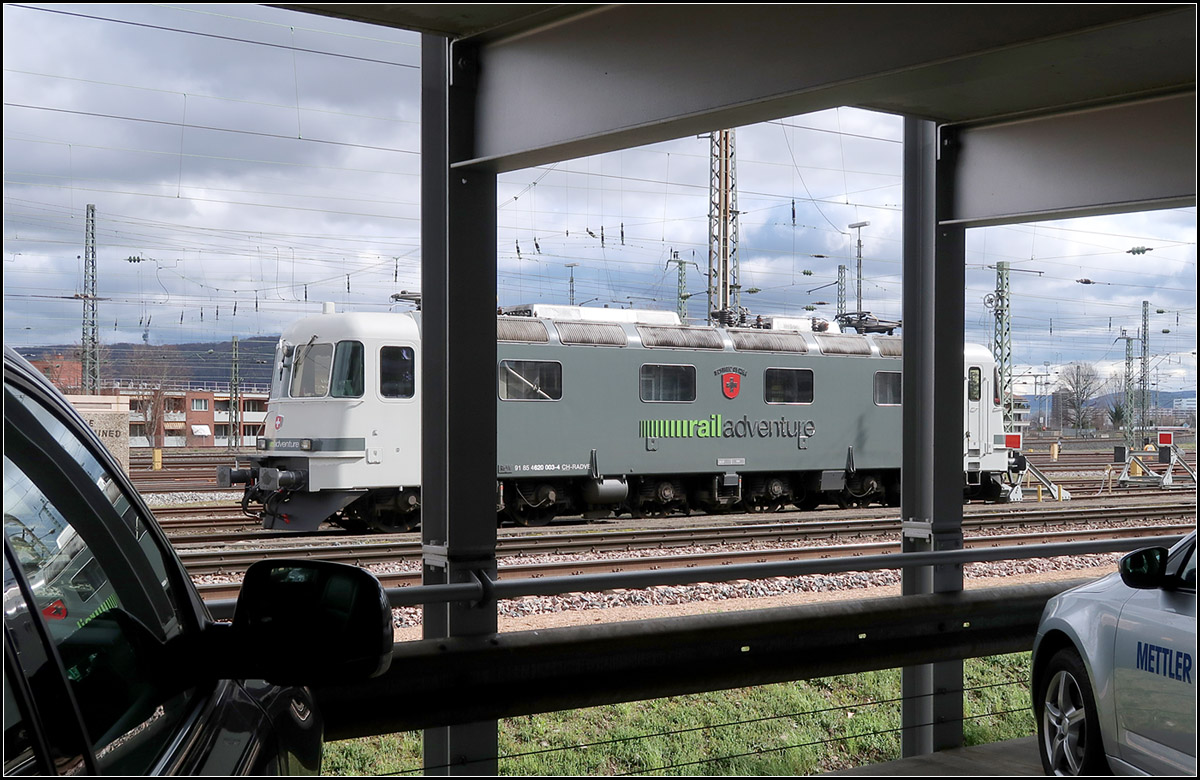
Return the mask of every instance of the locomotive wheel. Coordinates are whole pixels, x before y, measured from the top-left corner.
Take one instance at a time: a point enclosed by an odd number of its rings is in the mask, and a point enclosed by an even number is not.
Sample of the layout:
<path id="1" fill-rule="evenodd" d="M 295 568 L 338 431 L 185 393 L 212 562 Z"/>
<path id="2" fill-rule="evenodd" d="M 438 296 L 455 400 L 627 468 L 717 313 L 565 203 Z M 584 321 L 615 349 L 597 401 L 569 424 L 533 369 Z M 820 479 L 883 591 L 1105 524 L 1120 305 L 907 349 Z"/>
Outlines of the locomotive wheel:
<path id="1" fill-rule="evenodd" d="M 370 529 L 369 524 L 356 515 L 351 516 L 343 515 L 337 518 L 336 523 L 342 528 L 350 533 L 359 534 L 367 533 Z"/>
<path id="2" fill-rule="evenodd" d="M 811 511 L 816 509 L 820 504 L 821 500 L 819 494 L 807 494 L 804 498 L 797 502 L 795 502 L 795 506 L 802 511 Z"/>
<path id="3" fill-rule="evenodd" d="M 556 515 L 554 509 L 546 509 L 525 507 L 523 511 L 517 512 L 509 511 L 508 516 L 513 522 L 519 525 L 527 527 L 541 527 L 550 524 Z"/>
<path id="4" fill-rule="evenodd" d="M 420 526 L 420 515 L 415 513 L 408 513 L 401 515 L 380 513 L 371 518 L 369 524 L 372 529 L 382 533 L 402 533 L 412 531 Z"/>

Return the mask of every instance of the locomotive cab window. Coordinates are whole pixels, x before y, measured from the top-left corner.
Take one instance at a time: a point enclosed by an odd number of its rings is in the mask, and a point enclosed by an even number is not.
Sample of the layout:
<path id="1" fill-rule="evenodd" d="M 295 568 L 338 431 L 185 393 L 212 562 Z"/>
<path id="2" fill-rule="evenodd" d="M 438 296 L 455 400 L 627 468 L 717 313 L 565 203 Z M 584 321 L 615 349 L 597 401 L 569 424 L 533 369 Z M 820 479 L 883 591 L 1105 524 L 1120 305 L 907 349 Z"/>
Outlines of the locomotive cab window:
<path id="1" fill-rule="evenodd" d="M 412 347 L 386 346 L 380 350 L 380 393 L 385 398 L 413 398 L 415 391 L 415 353 Z"/>
<path id="2" fill-rule="evenodd" d="M 696 368 L 690 365 L 668 365 L 646 364 L 640 368 L 640 399 L 646 402 L 694 402 L 696 398 Z"/>
<path id="3" fill-rule="evenodd" d="M 981 399 L 982 393 L 982 373 L 979 367 L 973 366 L 969 368 L 968 377 L 968 400 L 972 402 L 977 402 Z"/>
<path id="4" fill-rule="evenodd" d="M 330 373 L 333 357 L 333 345 L 328 343 L 297 346 L 294 355 L 289 395 L 293 398 L 325 397 L 329 392 Z"/>
<path id="5" fill-rule="evenodd" d="M 874 376 L 874 403 L 881 406 L 900 405 L 901 401 L 902 374 L 898 372 L 876 372 Z"/>
<path id="6" fill-rule="evenodd" d="M 771 368 L 764 371 L 764 399 L 766 403 L 777 404 L 803 404 L 812 403 L 814 399 L 814 372 L 809 369 L 791 369 Z"/>
<path id="7" fill-rule="evenodd" d="M 562 366 L 559 362 L 541 361 L 504 360 L 499 363 L 498 378 L 499 399 L 510 401 L 556 401 L 562 398 Z"/>
<path id="8" fill-rule="evenodd" d="M 362 398 L 364 386 L 364 352 L 363 345 L 357 341 L 342 341 L 337 344 L 333 364 L 332 396 L 338 398 Z"/>

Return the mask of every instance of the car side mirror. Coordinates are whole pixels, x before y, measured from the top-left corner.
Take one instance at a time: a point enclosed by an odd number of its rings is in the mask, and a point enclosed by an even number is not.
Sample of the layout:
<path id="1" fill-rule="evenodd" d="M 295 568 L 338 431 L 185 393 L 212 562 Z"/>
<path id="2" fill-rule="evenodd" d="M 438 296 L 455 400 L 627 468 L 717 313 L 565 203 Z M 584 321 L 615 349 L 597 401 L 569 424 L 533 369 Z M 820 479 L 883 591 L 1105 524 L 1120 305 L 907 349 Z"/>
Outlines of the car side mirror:
<path id="1" fill-rule="evenodd" d="M 1129 553 L 1121 559 L 1118 567 L 1122 581 L 1129 587 L 1137 589 L 1154 589 L 1162 587 L 1166 580 L 1166 568 L 1168 556 L 1168 549 L 1160 547 L 1152 547 Z"/>
<path id="2" fill-rule="evenodd" d="M 354 566 L 314 560 L 263 560 L 252 565 L 246 572 L 235 609 L 231 633 L 249 668 L 256 670 L 254 675 L 273 683 L 288 685 L 321 685 L 365 679 L 383 674 L 390 665 L 394 638 L 391 609 L 382 586 L 372 573 Z"/>

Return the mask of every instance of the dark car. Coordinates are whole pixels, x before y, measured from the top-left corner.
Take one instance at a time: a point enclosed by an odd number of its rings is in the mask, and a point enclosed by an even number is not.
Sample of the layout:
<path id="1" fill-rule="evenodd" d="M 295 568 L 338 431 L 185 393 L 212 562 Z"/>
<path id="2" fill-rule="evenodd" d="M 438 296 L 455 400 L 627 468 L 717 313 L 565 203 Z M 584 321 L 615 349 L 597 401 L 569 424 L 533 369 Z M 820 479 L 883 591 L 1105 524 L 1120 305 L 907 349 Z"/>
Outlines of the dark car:
<path id="1" fill-rule="evenodd" d="M 392 646 L 391 613 L 379 581 L 361 569 L 324 562 L 261 561 L 246 574 L 232 624 L 215 623 L 148 509 L 96 436 L 50 384 L 13 350 L 4 348 L 4 675 L 4 774 L 314 774 L 320 771 L 324 725 L 307 686 L 364 678 L 386 671 Z"/>

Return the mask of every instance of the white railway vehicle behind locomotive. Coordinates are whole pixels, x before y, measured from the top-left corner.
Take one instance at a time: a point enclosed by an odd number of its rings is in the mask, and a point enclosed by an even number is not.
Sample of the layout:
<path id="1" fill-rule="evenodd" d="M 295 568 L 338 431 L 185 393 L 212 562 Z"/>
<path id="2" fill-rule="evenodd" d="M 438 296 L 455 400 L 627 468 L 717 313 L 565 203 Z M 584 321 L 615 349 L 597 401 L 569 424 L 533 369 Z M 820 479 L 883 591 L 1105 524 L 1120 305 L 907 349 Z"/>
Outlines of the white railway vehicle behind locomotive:
<path id="1" fill-rule="evenodd" d="M 480 372 L 497 384 L 497 506 L 500 516 L 524 525 L 542 525 L 557 515 L 747 510 L 898 502 L 901 458 L 900 337 L 803 331 L 787 320 L 766 321 L 770 329 L 685 326 L 672 314 L 546 306 L 552 316 L 498 316 L 496 365 Z M 266 428 L 250 469 L 220 468 L 222 485 L 246 484 L 242 507 L 250 513 L 254 504 L 265 528 L 312 530 L 327 520 L 354 530 L 403 531 L 419 524 L 421 471 L 421 313 L 334 313 L 328 304 L 325 313 L 300 320 L 284 332 L 277 348 Z M 993 358 L 983 346 L 966 345 L 964 369 L 964 487 L 968 496 L 997 499 L 1009 464 Z"/>

